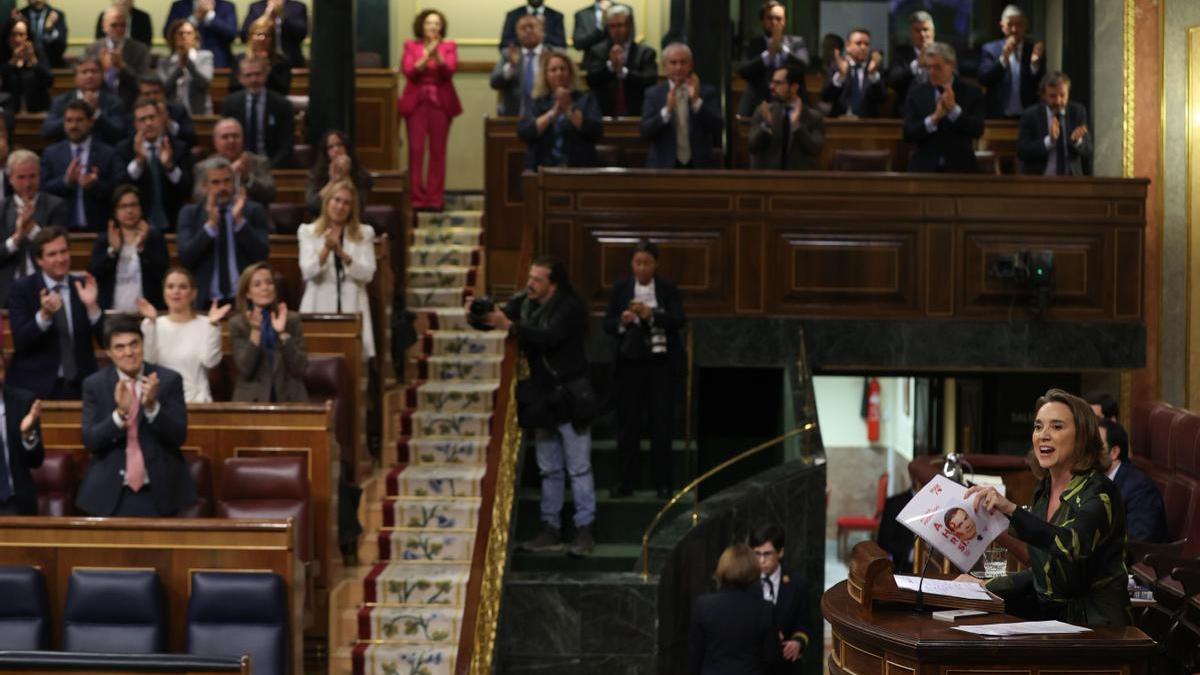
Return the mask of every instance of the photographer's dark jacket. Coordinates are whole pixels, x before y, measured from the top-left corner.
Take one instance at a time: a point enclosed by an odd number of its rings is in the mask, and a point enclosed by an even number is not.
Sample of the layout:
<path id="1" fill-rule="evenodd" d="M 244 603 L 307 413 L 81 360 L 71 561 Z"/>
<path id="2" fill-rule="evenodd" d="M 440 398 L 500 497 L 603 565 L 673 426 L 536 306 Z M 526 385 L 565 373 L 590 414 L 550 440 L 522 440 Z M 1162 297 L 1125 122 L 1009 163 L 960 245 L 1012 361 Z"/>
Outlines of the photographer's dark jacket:
<path id="1" fill-rule="evenodd" d="M 505 314 L 513 323 L 509 333 L 517 338 L 519 347 L 525 354 L 531 370 L 531 377 L 541 390 L 552 390 L 556 381 L 547 368 L 547 361 L 558 377 L 558 382 L 563 383 L 588 374 L 588 364 L 584 347 L 587 317 L 587 311 L 582 301 L 573 293 L 560 288 L 544 307 L 527 299 L 524 292 L 514 295 L 503 308 Z M 529 307 L 522 309 L 528 301 Z"/>
<path id="2" fill-rule="evenodd" d="M 651 325 L 665 329 L 667 340 L 667 357 L 671 359 L 673 369 L 677 372 L 683 372 L 685 368 L 685 356 L 680 331 L 686 322 L 686 318 L 677 285 L 661 276 L 654 276 L 654 289 L 657 306 L 653 311 Z M 622 362 L 620 347 L 624 335 L 620 331 L 620 315 L 628 308 L 634 296 L 636 278 L 631 276 L 616 283 L 611 292 L 609 305 L 604 320 L 604 331 L 618 339 L 613 340 L 614 351 L 614 362 Z M 649 328 L 644 321 L 644 327 Z"/>

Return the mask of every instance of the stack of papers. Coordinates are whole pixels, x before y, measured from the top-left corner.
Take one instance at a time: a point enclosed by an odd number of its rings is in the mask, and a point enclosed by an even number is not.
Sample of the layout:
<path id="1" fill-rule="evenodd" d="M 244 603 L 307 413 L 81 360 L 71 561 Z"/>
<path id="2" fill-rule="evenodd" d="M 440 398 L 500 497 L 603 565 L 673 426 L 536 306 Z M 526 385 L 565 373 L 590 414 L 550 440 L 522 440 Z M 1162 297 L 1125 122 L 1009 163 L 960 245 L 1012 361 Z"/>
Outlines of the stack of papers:
<path id="1" fill-rule="evenodd" d="M 1046 635 L 1061 634 L 1073 634 L 1091 632 L 1090 628 L 1078 626 L 1054 620 L 1047 621 L 1033 621 L 961 626 L 954 626 L 954 629 L 982 636 Z"/>
<path id="2" fill-rule="evenodd" d="M 992 596 L 981 586 L 974 583 L 932 579 L 926 578 L 921 585 L 919 577 L 899 575 L 894 575 L 897 586 L 901 589 L 917 591 L 920 584 L 923 593 L 956 598 L 979 600 L 991 600 Z"/>

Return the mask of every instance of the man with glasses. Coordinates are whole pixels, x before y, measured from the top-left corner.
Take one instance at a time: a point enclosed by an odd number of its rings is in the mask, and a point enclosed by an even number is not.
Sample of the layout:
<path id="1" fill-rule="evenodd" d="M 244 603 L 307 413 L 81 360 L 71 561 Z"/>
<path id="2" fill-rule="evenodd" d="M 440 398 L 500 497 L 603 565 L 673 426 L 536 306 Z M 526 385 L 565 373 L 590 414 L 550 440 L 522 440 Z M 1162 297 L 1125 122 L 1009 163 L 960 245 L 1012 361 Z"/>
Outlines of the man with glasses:
<path id="1" fill-rule="evenodd" d="M 774 101 L 761 103 L 752 118 L 748 142 L 751 155 L 751 169 L 783 170 L 814 169 L 823 144 L 823 119 L 820 113 L 804 103 L 802 94 L 805 78 L 804 71 L 796 67 L 776 69 L 772 75 L 770 85 Z"/>
<path id="2" fill-rule="evenodd" d="M 781 563 L 784 556 L 785 535 L 782 527 L 774 522 L 756 527 L 750 534 L 748 543 L 758 559 L 761 575 L 761 586 L 763 598 L 774 606 L 773 616 L 782 641 L 783 661 L 773 672 L 780 674 L 797 674 L 802 672 L 803 655 L 809 640 L 808 620 L 809 616 L 807 580 L 792 570 L 785 569 Z"/>

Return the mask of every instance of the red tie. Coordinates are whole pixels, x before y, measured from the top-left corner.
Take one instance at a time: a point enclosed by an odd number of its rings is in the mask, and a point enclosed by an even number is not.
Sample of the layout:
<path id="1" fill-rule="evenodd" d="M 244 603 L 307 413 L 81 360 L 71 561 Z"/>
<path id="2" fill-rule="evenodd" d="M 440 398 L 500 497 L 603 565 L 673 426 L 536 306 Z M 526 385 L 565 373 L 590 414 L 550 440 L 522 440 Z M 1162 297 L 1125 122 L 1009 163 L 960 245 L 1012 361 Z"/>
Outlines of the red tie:
<path id="1" fill-rule="evenodd" d="M 138 416 L 140 409 L 140 401 L 133 380 L 131 379 L 126 382 L 129 388 L 132 401 L 128 412 L 126 430 L 126 449 L 125 482 L 133 492 L 138 492 L 143 486 L 145 482 L 145 468 L 144 459 L 138 438 Z"/>

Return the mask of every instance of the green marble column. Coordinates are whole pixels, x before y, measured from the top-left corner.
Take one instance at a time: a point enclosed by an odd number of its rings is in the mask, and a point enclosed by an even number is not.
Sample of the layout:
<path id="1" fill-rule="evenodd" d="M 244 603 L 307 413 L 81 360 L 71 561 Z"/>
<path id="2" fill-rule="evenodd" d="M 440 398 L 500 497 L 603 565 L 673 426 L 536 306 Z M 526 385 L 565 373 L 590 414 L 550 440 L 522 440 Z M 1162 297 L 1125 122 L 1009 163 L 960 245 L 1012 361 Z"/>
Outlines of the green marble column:
<path id="1" fill-rule="evenodd" d="M 390 3 L 386 0 L 357 0 L 357 10 L 356 27 L 357 35 L 356 43 L 358 52 L 370 52 L 379 54 L 385 68 L 394 65 L 388 63 L 390 56 L 390 30 L 391 26 Z"/>
<path id="2" fill-rule="evenodd" d="M 324 132 L 329 129 L 343 129 L 353 137 L 355 129 L 355 3 L 344 0 L 314 0 L 312 7 L 312 37 L 310 67 L 310 99 L 307 118 L 307 134 L 309 142 L 316 145 Z"/>

